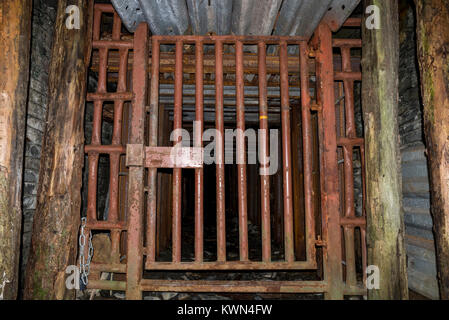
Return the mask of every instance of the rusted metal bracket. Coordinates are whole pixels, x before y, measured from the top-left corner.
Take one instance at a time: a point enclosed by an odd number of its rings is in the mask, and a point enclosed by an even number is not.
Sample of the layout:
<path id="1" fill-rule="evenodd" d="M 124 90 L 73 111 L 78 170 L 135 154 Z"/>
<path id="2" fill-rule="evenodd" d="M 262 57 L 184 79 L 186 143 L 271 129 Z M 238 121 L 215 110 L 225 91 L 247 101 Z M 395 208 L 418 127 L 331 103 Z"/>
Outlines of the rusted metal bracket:
<path id="1" fill-rule="evenodd" d="M 319 104 L 311 104 L 310 107 L 311 111 L 315 111 L 320 112 L 322 110 L 322 106 Z"/>
<path id="2" fill-rule="evenodd" d="M 203 152 L 202 148 L 176 147 L 145 147 L 144 145 L 136 144 L 127 144 L 126 163 L 127 167 L 167 168 L 203 168 Z"/>
<path id="3" fill-rule="evenodd" d="M 138 144 L 128 144 L 127 146 L 126 159 L 126 166 L 131 167 L 143 167 L 145 164 L 145 149 L 144 145 Z"/>
<path id="4" fill-rule="evenodd" d="M 315 242 L 315 246 L 318 247 L 327 247 L 327 242 L 323 240 L 322 239 L 320 235 L 318 235 L 316 240 Z"/>
<path id="5" fill-rule="evenodd" d="M 147 147 L 145 151 L 146 157 L 145 166 L 151 168 L 203 168 L 203 152 L 202 148 L 176 147 Z"/>

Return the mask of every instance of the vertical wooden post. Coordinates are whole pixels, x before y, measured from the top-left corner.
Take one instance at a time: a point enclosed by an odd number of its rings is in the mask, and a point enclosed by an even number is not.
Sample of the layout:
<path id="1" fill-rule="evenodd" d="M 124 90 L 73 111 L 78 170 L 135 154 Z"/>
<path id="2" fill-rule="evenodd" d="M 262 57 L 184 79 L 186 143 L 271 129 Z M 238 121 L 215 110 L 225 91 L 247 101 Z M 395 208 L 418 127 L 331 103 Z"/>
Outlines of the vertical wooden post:
<path id="1" fill-rule="evenodd" d="M 449 188 L 448 182 L 449 178 L 449 58 L 449 6 L 447 1 L 441 0 L 431 0 L 427 1 L 415 0 L 417 12 L 417 29 L 418 59 L 420 68 L 422 101 L 424 105 L 424 128 L 430 174 L 431 210 L 433 218 L 437 256 L 438 278 L 441 298 L 448 300 L 449 296 Z"/>
<path id="2" fill-rule="evenodd" d="M 65 284 L 66 275 L 65 270 L 67 266 L 76 264 L 77 238 L 80 219 L 84 136 L 83 127 L 88 64 L 90 51 L 90 20 L 89 9 L 93 11 L 87 0 L 68 1 L 60 0 L 58 6 L 49 78 L 49 96 L 47 120 L 41 158 L 41 173 L 38 191 L 37 207 L 34 219 L 32 241 L 29 260 L 26 274 L 24 298 L 29 299 L 67 299 L 74 298 L 74 290 L 67 290 Z M 66 25 L 66 7 L 74 4 L 79 8 L 80 29 L 69 29 Z"/>
<path id="3" fill-rule="evenodd" d="M 0 41 L 2 48 L 0 52 L 0 182 L 0 300 L 17 298 L 21 226 L 21 200 L 25 127 L 26 107 L 28 88 L 31 27 L 31 16 L 32 0 L 22 1 L 15 0 L 0 2 Z"/>
<path id="4" fill-rule="evenodd" d="M 362 65 L 363 69 L 362 88 L 362 100 L 365 134 L 366 162 L 366 193 L 368 265 L 374 265 L 378 267 L 380 272 L 380 290 L 368 290 L 368 298 L 373 299 L 408 299 L 408 292 L 404 243 L 404 226 L 402 204 L 402 196 L 401 173 L 398 124 L 398 88 L 399 42 L 398 6 L 397 1 L 385 1 L 365 0 L 365 8 L 370 5 L 376 5 L 379 9 L 380 29 L 368 29 L 364 22 L 362 28 L 363 50 Z"/>

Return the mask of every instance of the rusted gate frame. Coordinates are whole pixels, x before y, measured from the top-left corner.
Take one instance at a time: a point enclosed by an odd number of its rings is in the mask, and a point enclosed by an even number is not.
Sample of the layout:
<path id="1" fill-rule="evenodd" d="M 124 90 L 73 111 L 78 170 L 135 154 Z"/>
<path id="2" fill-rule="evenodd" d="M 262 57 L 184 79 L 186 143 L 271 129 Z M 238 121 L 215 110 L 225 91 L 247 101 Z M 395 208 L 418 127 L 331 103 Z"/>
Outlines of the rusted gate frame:
<path id="1" fill-rule="evenodd" d="M 323 142 L 320 146 L 321 162 L 321 182 L 323 225 L 323 234 L 328 238 L 323 238 L 325 247 L 323 249 L 329 253 L 324 255 L 324 277 L 329 289 L 325 296 L 331 299 L 340 298 L 345 295 L 366 295 L 366 290 L 364 286 L 366 278 L 366 235 L 365 228 L 366 224 L 365 205 L 364 139 L 356 136 L 354 104 L 354 81 L 361 81 L 361 72 L 353 71 L 351 64 L 351 48 L 361 48 L 361 39 L 332 39 L 332 32 L 326 24 L 320 24 L 312 41 L 316 53 L 317 71 L 317 95 L 320 135 Z M 363 200 L 362 217 L 355 216 L 354 197 L 353 151 L 354 147 L 359 147 L 360 151 L 362 171 L 362 186 Z M 345 118 L 345 135 L 339 136 L 329 128 L 338 128 L 335 118 L 335 102 L 334 81 L 343 81 L 344 86 Z M 357 282 L 354 229 L 360 227 L 361 235 L 362 271 L 362 284 Z M 344 172 L 343 191 L 338 187 L 339 178 L 338 173 L 337 148 L 343 148 L 344 160 Z M 340 49 L 342 58 L 342 70 L 334 72 L 331 59 L 334 46 Z M 343 229 L 345 262 L 345 275 L 341 264 L 342 258 L 341 229 Z M 343 214 L 340 213 L 340 194 L 344 195 Z M 356 22 L 351 20 L 351 27 Z"/>
<path id="2" fill-rule="evenodd" d="M 356 48 L 361 48 L 362 44 L 360 39 L 333 39 L 333 46 L 339 48 L 342 59 L 342 70 L 335 73 L 335 80 L 343 82 L 344 96 L 344 121 L 337 139 L 337 146 L 343 150 L 343 166 L 344 170 L 343 179 L 344 190 L 339 191 L 344 197 L 343 212 L 340 218 L 340 223 L 343 229 L 344 240 L 345 264 L 346 268 L 345 277 L 345 293 L 349 294 L 352 292 L 364 292 L 357 283 L 356 272 L 356 266 L 355 229 L 359 227 L 360 231 L 362 268 L 362 280 L 365 284 L 366 276 L 366 261 L 367 257 L 366 248 L 366 224 L 365 201 L 365 163 L 364 140 L 362 137 L 357 137 L 354 104 L 354 81 L 361 81 L 361 72 L 353 71 L 351 64 L 351 49 Z M 359 148 L 362 177 L 362 215 L 356 217 L 354 195 L 354 180 L 353 151 Z"/>
<path id="3" fill-rule="evenodd" d="M 334 132 L 325 128 L 335 128 L 335 108 L 331 81 L 343 79 L 349 91 L 354 80 L 358 80 L 361 74 L 351 71 L 346 49 L 342 49 L 344 69 L 340 72 L 333 73 L 331 32 L 326 25 L 320 25 L 315 37 L 318 87 L 318 105 L 310 105 L 308 63 L 309 46 L 303 39 L 296 37 L 184 36 L 152 36 L 152 73 L 150 105 L 146 111 L 146 96 L 148 72 L 148 28 L 144 23 L 135 31 L 134 40 L 120 40 L 121 22 L 111 5 L 95 4 L 93 47 L 100 50 L 98 92 L 88 94 L 88 100 L 94 101 L 94 117 L 92 144 L 85 147 L 89 164 L 88 227 L 93 230 L 110 230 L 114 257 L 119 257 L 120 234 L 127 229 L 127 264 L 120 264 L 117 258 L 112 264 L 91 266 L 96 271 L 127 273 L 127 282 L 91 280 L 88 287 L 95 288 L 127 291 L 127 297 L 133 299 L 141 298 L 142 291 L 276 292 L 326 292 L 328 298 L 340 298 L 345 294 L 360 294 L 364 291 L 353 285 L 354 276 L 350 276 L 346 287 L 342 284 L 340 228 L 344 224 L 345 236 L 350 238 L 355 226 L 362 228 L 363 264 L 367 263 L 364 236 L 365 217 L 355 217 L 349 214 L 340 218 L 338 209 L 338 189 L 330 177 L 337 175 L 336 152 L 337 145 L 347 149 L 360 145 L 363 164 L 363 140 L 350 135 L 336 140 Z M 285 221 L 286 234 L 293 235 L 292 224 L 289 119 L 287 44 L 296 44 L 300 47 L 301 104 L 303 129 L 307 261 L 294 261 L 292 238 L 285 237 L 286 261 L 271 262 L 270 235 L 269 180 L 261 174 L 262 242 L 262 262 L 248 261 L 247 230 L 240 228 L 240 261 L 226 261 L 226 249 L 224 179 L 224 165 L 217 165 L 217 262 L 204 262 L 202 255 L 203 196 L 201 187 L 203 178 L 201 164 L 189 160 L 178 166 L 166 160 L 171 148 L 157 147 L 159 48 L 160 43 L 176 43 L 175 98 L 175 128 L 182 126 L 182 58 L 184 43 L 196 43 L 196 119 L 202 122 L 203 99 L 202 80 L 202 46 L 207 43 L 215 43 L 216 75 L 216 128 L 223 134 L 223 73 L 222 56 L 224 43 L 236 44 L 237 126 L 244 129 L 243 80 L 243 44 L 257 44 L 259 51 L 260 128 L 268 128 L 266 83 L 263 76 L 266 72 L 266 44 L 277 44 L 280 48 L 281 98 L 283 161 Z M 323 253 L 324 281 L 250 281 L 171 281 L 142 279 L 144 254 L 146 258 L 145 270 L 261 270 L 316 269 L 315 245 L 324 247 Z M 155 243 L 156 229 L 156 175 L 158 167 L 174 167 L 173 263 L 155 262 Z M 120 156 L 126 153 L 129 170 L 128 203 L 127 222 L 118 219 L 117 198 L 111 195 L 109 220 L 96 221 L 96 185 L 99 154 L 108 154 L 111 159 L 110 194 L 117 194 Z M 195 262 L 181 262 L 180 215 L 180 180 L 182 167 L 195 168 Z M 323 240 L 316 241 L 311 188 L 312 172 L 311 144 L 311 109 L 319 112 L 321 148 Z M 114 101 L 114 132 L 112 145 L 101 145 L 101 115 L 104 101 Z M 109 49 L 118 49 L 120 56 L 119 81 L 116 93 L 108 93 L 106 89 L 107 61 Z M 132 100 L 130 142 L 126 151 L 120 138 L 123 103 Z M 101 15 L 104 12 L 114 13 L 113 40 L 100 40 Z M 242 165 L 239 171 L 241 196 L 239 200 L 239 226 L 246 226 L 245 171 Z M 127 91 L 126 82 L 127 58 L 129 50 L 134 50 L 132 92 Z M 144 146 L 144 111 L 150 112 L 150 133 L 149 146 Z M 144 191 L 148 192 L 146 244 L 143 243 Z M 333 40 L 334 47 L 359 47 L 359 41 Z M 224 159 L 223 141 L 218 141 L 217 159 Z M 262 137 L 262 153 L 268 153 L 268 137 Z M 143 185 L 145 167 L 149 167 L 148 186 Z M 188 148 L 181 151 L 197 155 L 196 148 Z M 350 113 L 353 96 L 347 95 Z M 355 247 L 346 242 L 345 252 Z M 243 137 L 239 135 L 237 145 L 242 146 Z M 201 141 L 195 140 L 194 147 L 201 147 Z M 349 132 L 354 129 L 350 123 Z"/>
<path id="4" fill-rule="evenodd" d="M 91 144 L 85 146 L 85 152 L 88 157 L 88 187 L 87 212 L 87 229 L 92 230 L 103 230 L 110 231 L 112 252 L 110 254 L 112 262 L 106 265 L 92 264 L 91 271 L 116 270 L 113 272 L 123 272 L 125 265 L 120 264 L 120 243 L 122 232 L 127 229 L 126 221 L 120 219 L 119 206 L 119 191 L 120 157 L 126 153 L 126 147 L 122 141 L 122 119 L 124 104 L 131 101 L 134 94 L 128 90 L 127 83 L 128 53 L 134 48 L 131 41 L 120 41 L 121 31 L 121 21 L 118 15 L 111 6 L 96 4 L 94 10 L 93 34 L 92 49 L 99 49 L 100 62 L 98 76 L 98 83 L 96 93 L 87 93 L 87 101 L 93 102 L 94 106 Z M 108 219 L 100 221 L 97 215 L 97 189 L 98 167 L 100 154 L 108 155 L 110 160 L 109 206 Z M 102 119 L 104 103 L 108 101 L 114 101 L 113 137 L 111 145 L 102 145 L 101 138 Z M 108 53 L 109 49 L 118 49 L 120 58 L 117 88 L 117 92 L 107 92 L 107 67 Z M 112 41 L 100 41 L 101 17 L 104 12 L 114 14 L 113 22 Z"/>
<path id="5" fill-rule="evenodd" d="M 202 270 L 219 269 L 223 270 L 248 269 L 316 269 L 315 255 L 314 216 L 310 205 L 307 210 L 307 223 L 308 237 L 306 245 L 309 259 L 305 261 L 295 261 L 293 246 L 293 231 L 292 214 L 290 118 L 289 93 L 288 89 L 289 83 L 287 65 L 287 44 L 300 45 L 303 64 L 307 66 L 301 76 L 307 85 L 304 89 L 304 111 L 311 106 L 308 86 L 307 43 L 299 37 L 278 37 L 190 36 L 152 36 L 152 43 L 152 76 L 150 110 L 156 110 L 158 106 L 158 61 L 161 43 L 176 44 L 175 91 L 174 130 L 182 127 L 182 64 L 183 44 L 196 44 L 197 77 L 196 94 L 196 119 L 202 122 L 202 91 L 202 56 L 204 43 L 216 43 L 216 52 L 217 126 L 224 138 L 222 119 L 222 64 L 222 45 L 231 43 L 236 45 L 236 92 L 237 128 L 242 129 L 237 136 L 237 150 L 244 150 L 244 142 L 243 133 L 245 129 L 244 116 L 243 69 L 243 44 L 256 43 L 259 48 L 266 48 L 266 43 L 280 44 L 280 59 L 282 110 L 283 174 L 284 178 L 285 234 L 286 261 L 265 263 L 271 261 L 269 225 L 269 184 L 266 176 L 262 175 L 262 216 L 264 221 L 262 242 L 263 250 L 263 262 L 248 261 L 248 245 L 246 187 L 246 156 L 244 152 L 237 152 L 238 173 L 240 262 L 226 261 L 224 235 L 224 194 L 223 183 L 217 185 L 219 207 L 217 211 L 218 233 L 217 253 L 219 257 L 218 262 L 204 262 L 202 258 L 203 227 L 202 206 L 203 201 L 202 188 L 202 173 L 201 162 L 193 163 L 186 160 L 183 165 L 174 165 L 169 158 L 171 148 L 150 146 L 128 145 L 128 164 L 141 163 L 142 159 L 129 157 L 143 148 L 143 154 L 146 155 L 145 166 L 150 168 L 150 177 L 156 167 L 174 168 L 173 229 L 173 258 L 171 263 L 156 262 L 154 246 L 156 231 L 151 222 L 156 220 L 155 203 L 157 195 L 150 190 L 155 190 L 155 180 L 150 179 L 148 204 L 149 212 L 147 216 L 150 222 L 147 232 L 147 260 L 145 268 L 149 270 L 165 270 L 169 269 L 192 270 Z M 180 237 L 181 217 L 180 203 L 181 199 L 180 180 L 180 168 L 196 168 L 195 195 L 195 262 L 181 262 L 181 241 Z M 267 126 L 267 111 L 266 82 L 260 80 L 260 117 L 261 127 Z M 157 141 L 157 112 L 150 117 L 150 141 Z M 306 175 L 309 179 L 306 184 L 309 188 L 311 177 L 311 157 L 305 157 L 308 164 Z M 262 73 L 266 73 L 265 52 L 260 57 Z M 311 148 L 311 134 L 304 135 L 304 144 Z M 223 139 L 219 144 L 217 154 L 223 156 Z M 268 137 L 264 137 L 265 141 L 261 144 L 266 146 L 263 152 L 267 153 Z M 308 203 L 312 202 L 312 193 L 307 193 Z M 194 147 L 201 147 L 201 141 L 194 141 Z M 217 165 L 217 175 L 220 182 L 221 170 Z M 186 154 L 193 154 L 196 150 L 186 150 Z M 305 121 L 311 122 L 304 113 Z M 202 132 L 202 126 L 198 129 Z"/>

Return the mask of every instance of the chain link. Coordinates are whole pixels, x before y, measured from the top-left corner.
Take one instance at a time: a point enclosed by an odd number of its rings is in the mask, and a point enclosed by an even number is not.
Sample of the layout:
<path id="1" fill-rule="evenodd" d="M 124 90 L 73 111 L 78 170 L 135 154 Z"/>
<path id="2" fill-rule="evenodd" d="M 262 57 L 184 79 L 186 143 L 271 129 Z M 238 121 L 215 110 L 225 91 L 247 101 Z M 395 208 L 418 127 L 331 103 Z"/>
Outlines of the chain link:
<path id="1" fill-rule="evenodd" d="M 79 255 L 81 280 L 85 287 L 88 283 L 88 278 L 90 271 L 90 266 L 91 260 L 93 256 L 92 235 L 91 230 L 89 233 L 88 245 L 87 258 L 86 262 L 85 252 L 86 240 L 85 229 L 87 221 L 86 217 L 81 218 L 81 223 L 79 241 L 79 248 L 80 252 Z"/>

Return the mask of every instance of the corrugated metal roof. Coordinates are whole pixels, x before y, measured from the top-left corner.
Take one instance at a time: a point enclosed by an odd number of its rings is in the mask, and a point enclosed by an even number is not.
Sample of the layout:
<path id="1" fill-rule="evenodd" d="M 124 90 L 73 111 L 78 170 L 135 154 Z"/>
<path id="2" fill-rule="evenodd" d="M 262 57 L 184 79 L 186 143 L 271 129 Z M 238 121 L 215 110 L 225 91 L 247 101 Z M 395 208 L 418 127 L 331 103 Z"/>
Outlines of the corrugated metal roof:
<path id="1" fill-rule="evenodd" d="M 133 32 L 139 23 L 147 21 L 153 34 L 168 35 L 193 34 L 199 35 L 212 34 L 223 35 L 227 34 L 248 35 L 295 35 L 310 37 L 320 21 L 324 20 L 330 25 L 333 31 L 338 30 L 342 24 L 357 6 L 360 0 L 111 0 L 129 31 Z"/>
<path id="2" fill-rule="evenodd" d="M 192 29 L 192 33 L 196 35 L 215 34 L 219 35 L 230 34 L 231 28 L 230 22 L 232 18 L 232 14 L 233 0 L 212 1 L 208 0 L 187 0 L 187 5 Z"/>

